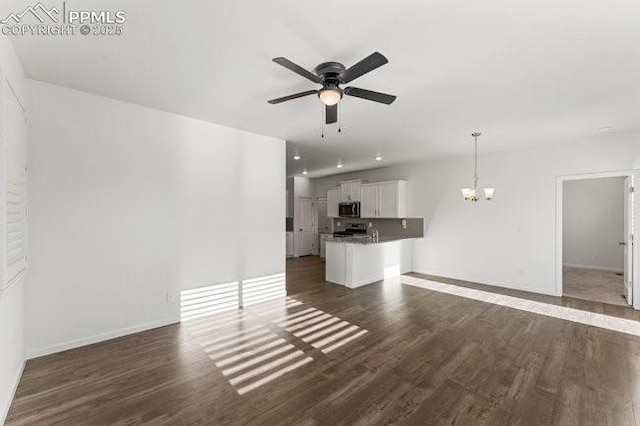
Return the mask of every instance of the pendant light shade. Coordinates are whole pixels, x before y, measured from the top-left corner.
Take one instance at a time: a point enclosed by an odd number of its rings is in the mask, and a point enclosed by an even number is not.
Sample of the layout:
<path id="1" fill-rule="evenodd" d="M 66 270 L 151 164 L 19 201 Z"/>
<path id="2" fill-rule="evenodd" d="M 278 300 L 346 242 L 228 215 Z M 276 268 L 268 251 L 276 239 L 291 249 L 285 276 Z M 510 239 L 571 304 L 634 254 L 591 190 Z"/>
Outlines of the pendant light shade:
<path id="1" fill-rule="evenodd" d="M 470 188 L 465 188 L 461 190 L 463 195 L 464 199 L 468 201 L 475 201 L 476 196 L 476 192 L 474 189 Z"/>
<path id="2" fill-rule="evenodd" d="M 485 198 L 487 200 L 491 200 L 493 197 L 493 193 L 494 195 L 495 188 L 484 188 Z"/>

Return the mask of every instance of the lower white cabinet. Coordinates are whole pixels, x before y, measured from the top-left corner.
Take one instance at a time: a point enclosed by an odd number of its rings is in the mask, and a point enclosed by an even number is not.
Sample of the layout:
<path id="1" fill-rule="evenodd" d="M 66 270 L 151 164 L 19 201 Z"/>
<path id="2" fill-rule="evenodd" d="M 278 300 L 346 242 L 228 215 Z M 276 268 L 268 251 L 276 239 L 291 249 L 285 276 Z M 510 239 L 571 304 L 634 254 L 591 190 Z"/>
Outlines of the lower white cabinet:
<path id="1" fill-rule="evenodd" d="M 361 185 L 361 218 L 402 218 L 406 217 L 406 181 L 400 180 L 394 181 L 365 184 Z"/>
<path id="2" fill-rule="evenodd" d="M 338 284 L 353 288 L 402 275 L 412 271 L 413 239 L 405 239 L 385 242 L 367 244 L 326 241 L 326 280 Z"/>

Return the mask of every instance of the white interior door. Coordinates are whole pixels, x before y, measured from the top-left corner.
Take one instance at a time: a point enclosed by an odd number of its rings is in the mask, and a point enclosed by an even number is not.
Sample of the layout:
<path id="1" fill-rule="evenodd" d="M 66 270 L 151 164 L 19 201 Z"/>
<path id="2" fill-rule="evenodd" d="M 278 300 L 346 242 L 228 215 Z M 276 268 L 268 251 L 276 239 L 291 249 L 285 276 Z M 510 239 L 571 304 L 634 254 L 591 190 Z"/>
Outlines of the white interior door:
<path id="1" fill-rule="evenodd" d="M 318 232 L 330 233 L 333 232 L 333 224 L 331 219 L 328 214 L 328 204 L 327 199 L 316 199 L 316 210 L 317 228 Z"/>
<path id="2" fill-rule="evenodd" d="M 313 228 L 314 224 L 313 217 L 313 204 L 311 198 L 305 197 L 300 197 L 298 200 L 298 218 L 297 222 L 298 226 L 298 256 L 313 255 L 314 245 L 314 232 Z"/>
<path id="3" fill-rule="evenodd" d="M 624 289 L 627 302 L 631 305 L 633 302 L 633 260 L 634 240 L 633 229 L 633 202 L 634 190 L 631 177 L 627 177 L 625 180 L 624 191 L 624 231 L 625 241 L 620 242 L 624 247 Z"/>

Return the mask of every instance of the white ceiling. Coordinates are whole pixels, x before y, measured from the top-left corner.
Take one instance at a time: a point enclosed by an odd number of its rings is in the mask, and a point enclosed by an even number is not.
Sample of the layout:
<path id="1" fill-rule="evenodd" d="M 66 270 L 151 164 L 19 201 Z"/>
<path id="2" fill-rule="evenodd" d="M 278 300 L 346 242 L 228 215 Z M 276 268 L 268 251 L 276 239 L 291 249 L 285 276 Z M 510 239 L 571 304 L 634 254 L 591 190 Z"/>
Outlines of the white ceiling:
<path id="1" fill-rule="evenodd" d="M 312 177 L 425 158 L 472 154 L 471 131 L 482 130 L 481 150 L 491 151 L 593 135 L 603 126 L 613 126 L 613 131 L 640 127 L 640 2 L 636 0 L 460 0 L 398 1 L 364 0 L 311 2 L 296 0 L 243 1 L 235 0 L 160 1 L 156 0 L 67 0 L 67 8 L 125 10 L 128 18 L 121 37 L 13 37 L 14 44 L 29 77 L 287 140 L 289 173 L 299 173 L 305 165 Z M 266 100 L 315 87 L 313 83 L 270 61 L 273 57 L 284 56 L 310 70 L 323 61 L 334 60 L 349 66 L 375 51 L 383 53 L 391 62 L 350 84 L 399 96 L 391 107 L 348 97 L 342 104 L 343 133 L 337 134 L 335 125 L 327 127 L 321 140 L 321 107 L 314 95 L 278 105 L 268 105 Z M 26 1 L 7 0 L 0 8 L 2 14 L 25 7 Z M 290 155 L 297 149 L 304 159 L 294 164 Z M 377 152 L 385 157 L 381 164 L 373 160 Z M 340 158 L 346 167 L 339 170 L 334 166 Z M 57 0 L 43 2 L 53 7 Z"/>

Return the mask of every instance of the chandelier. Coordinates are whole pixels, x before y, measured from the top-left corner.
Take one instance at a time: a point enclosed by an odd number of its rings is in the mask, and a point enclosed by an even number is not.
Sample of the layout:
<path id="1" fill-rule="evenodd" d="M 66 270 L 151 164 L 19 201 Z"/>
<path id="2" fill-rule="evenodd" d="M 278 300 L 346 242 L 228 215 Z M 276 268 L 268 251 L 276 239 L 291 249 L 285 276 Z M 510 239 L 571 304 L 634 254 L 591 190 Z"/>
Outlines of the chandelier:
<path id="1" fill-rule="evenodd" d="M 471 134 L 474 138 L 475 148 L 475 162 L 473 184 L 473 188 L 465 188 L 461 189 L 463 196 L 466 201 L 473 201 L 475 202 L 479 200 L 482 192 L 484 193 L 484 198 L 487 200 L 492 200 L 495 188 L 486 188 L 478 190 L 478 183 L 479 179 L 478 172 L 478 138 L 481 134 L 480 132 L 476 132 Z"/>

